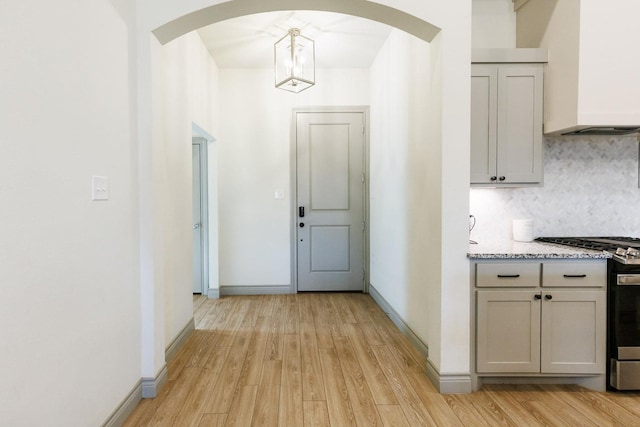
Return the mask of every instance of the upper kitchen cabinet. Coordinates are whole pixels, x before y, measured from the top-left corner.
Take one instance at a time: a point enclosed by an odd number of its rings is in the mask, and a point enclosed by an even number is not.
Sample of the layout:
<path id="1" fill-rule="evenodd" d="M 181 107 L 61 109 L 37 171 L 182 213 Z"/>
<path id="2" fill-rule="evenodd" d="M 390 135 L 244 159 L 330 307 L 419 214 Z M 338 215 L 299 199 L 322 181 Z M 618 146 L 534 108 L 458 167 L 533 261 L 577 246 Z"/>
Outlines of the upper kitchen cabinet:
<path id="1" fill-rule="evenodd" d="M 637 20 L 640 15 L 640 1 L 630 0 L 603 1 L 599 0 L 549 0 L 543 1 L 517 0 L 513 2 L 516 10 L 516 46 L 520 48 L 546 48 L 549 52 L 549 62 L 545 70 L 544 121 L 544 132 L 549 135 L 578 134 L 619 134 L 636 132 L 640 122 L 640 85 L 637 80 L 640 75 L 640 56 L 636 54 L 640 45 L 640 27 Z"/>
<path id="2" fill-rule="evenodd" d="M 491 186 L 516 187 L 535 185 L 541 185 L 543 178 L 543 63 L 546 59 L 546 51 L 537 49 L 478 49 L 473 52 L 472 59 L 471 94 L 471 185 L 475 187 Z"/>

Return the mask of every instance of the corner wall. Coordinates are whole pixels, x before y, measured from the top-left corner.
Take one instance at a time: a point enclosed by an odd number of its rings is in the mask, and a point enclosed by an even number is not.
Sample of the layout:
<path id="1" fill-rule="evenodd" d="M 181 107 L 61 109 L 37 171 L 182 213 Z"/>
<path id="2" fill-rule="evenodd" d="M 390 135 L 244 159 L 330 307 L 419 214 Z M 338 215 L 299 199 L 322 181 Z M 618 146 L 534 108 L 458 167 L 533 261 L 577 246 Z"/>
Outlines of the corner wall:
<path id="1" fill-rule="evenodd" d="M 99 426 L 140 381 L 141 339 L 137 203 L 136 110 L 136 89 L 134 56 L 136 15 L 133 4 L 103 0 L 42 2 L 2 1 L 0 17 L 0 94 L 0 314 L 0 378 L 0 426 Z M 91 175 L 100 175 L 109 177 L 109 201 L 91 201 Z"/>
<path id="2" fill-rule="evenodd" d="M 158 141 L 154 148 L 154 159 L 156 170 L 156 189 L 155 210 L 159 223 L 158 271 L 164 286 L 164 296 L 165 348 L 173 341 L 193 317 L 192 288 L 192 149 L 192 122 L 215 137 L 218 133 L 218 68 L 196 32 L 191 32 L 162 47 L 163 95 L 163 116 Z M 215 185 L 215 176 L 211 180 Z"/>
<path id="3" fill-rule="evenodd" d="M 393 30 L 370 69 L 371 82 L 370 215 L 370 283 L 393 308 L 424 343 L 428 345 L 428 314 L 424 307 L 429 299 L 428 287 L 438 281 L 431 280 L 431 276 L 439 271 L 439 256 L 433 257 L 432 252 L 440 250 L 440 244 L 430 239 L 430 229 L 439 226 L 436 213 L 439 194 L 430 194 L 431 189 L 426 184 L 430 171 L 429 163 L 430 143 L 427 133 L 428 99 L 430 95 L 431 71 L 430 44 L 398 30 Z"/>

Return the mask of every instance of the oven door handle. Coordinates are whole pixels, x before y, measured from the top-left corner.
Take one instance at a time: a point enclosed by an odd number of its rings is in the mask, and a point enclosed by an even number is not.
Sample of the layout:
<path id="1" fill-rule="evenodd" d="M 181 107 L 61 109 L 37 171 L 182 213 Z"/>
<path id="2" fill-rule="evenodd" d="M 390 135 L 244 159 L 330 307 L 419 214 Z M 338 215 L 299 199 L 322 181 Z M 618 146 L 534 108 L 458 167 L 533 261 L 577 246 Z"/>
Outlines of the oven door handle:
<path id="1" fill-rule="evenodd" d="M 632 285 L 640 286 L 640 274 L 635 274 L 623 275 L 619 274 L 618 276 L 617 274 L 617 285 Z"/>

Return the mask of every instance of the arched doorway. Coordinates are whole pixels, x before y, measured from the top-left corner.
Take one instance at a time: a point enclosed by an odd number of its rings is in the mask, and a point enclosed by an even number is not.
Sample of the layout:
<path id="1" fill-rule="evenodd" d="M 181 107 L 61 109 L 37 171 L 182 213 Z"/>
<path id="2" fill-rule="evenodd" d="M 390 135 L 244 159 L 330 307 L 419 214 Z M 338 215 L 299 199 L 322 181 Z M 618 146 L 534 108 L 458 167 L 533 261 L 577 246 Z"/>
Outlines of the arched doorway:
<path id="1" fill-rule="evenodd" d="M 280 10 L 322 10 L 355 15 L 391 25 L 433 44 L 438 66 L 432 78 L 437 89 L 430 101 L 430 119 L 433 123 L 433 139 L 459 141 L 441 145 L 441 151 L 434 150 L 434 175 L 430 184 L 439 195 L 432 218 L 434 239 L 439 243 L 432 255 L 425 254 L 436 266 L 428 306 L 430 352 L 435 372 L 440 376 L 448 372 L 461 373 L 468 372 L 468 320 L 465 315 L 469 310 L 469 300 L 465 283 L 468 279 L 454 262 L 465 261 L 450 254 L 463 254 L 468 236 L 463 232 L 468 212 L 468 180 L 463 172 L 449 181 L 446 188 L 455 190 L 445 196 L 442 187 L 449 167 L 466 163 L 464 142 L 469 132 L 453 120 L 453 113 L 459 114 L 460 123 L 469 122 L 464 112 L 468 99 L 468 90 L 458 83 L 468 78 L 468 53 L 452 53 L 456 48 L 469 49 L 466 32 L 443 40 L 441 28 L 405 11 L 365 0 L 316 2 L 308 0 L 296 2 L 288 0 L 261 1 L 257 0 L 236 0 L 209 6 L 203 3 L 199 10 L 179 11 L 180 7 L 167 0 L 159 13 L 142 20 L 139 36 L 140 58 L 138 62 L 141 130 L 139 151 L 142 194 L 145 188 L 151 190 L 148 195 L 142 196 L 140 214 L 142 224 L 152 224 L 142 229 L 140 245 L 150 251 L 150 256 L 143 256 L 142 269 L 143 375 L 156 378 L 162 369 L 162 356 L 165 344 L 161 337 L 165 320 L 162 311 L 162 279 L 146 272 L 161 272 L 154 257 L 154 216 L 152 199 L 153 189 L 153 74 L 154 48 L 203 25 L 247 14 Z M 453 6 L 440 6 L 448 11 L 445 21 L 463 27 L 465 23 L 455 24 Z M 437 1 L 428 1 L 427 10 L 432 10 Z M 443 361 L 449 353 L 456 355 L 443 365 Z M 149 31 L 153 34 L 148 47 Z M 154 25 L 153 20 L 166 23 Z M 448 327 L 456 329 L 449 335 Z M 456 320 L 448 323 L 448 317 L 452 317 Z M 444 282 L 453 284 L 445 288 Z M 416 6 L 418 13 L 422 6 Z M 444 243 L 443 234 L 448 238 Z"/>

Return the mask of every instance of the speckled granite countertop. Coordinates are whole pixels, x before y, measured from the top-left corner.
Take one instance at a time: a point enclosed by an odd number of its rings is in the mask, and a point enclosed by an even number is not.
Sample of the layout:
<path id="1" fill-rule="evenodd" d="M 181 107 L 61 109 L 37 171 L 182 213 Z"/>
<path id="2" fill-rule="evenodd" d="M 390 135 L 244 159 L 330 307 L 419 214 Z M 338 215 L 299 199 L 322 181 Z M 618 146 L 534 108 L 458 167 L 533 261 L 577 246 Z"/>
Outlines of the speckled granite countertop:
<path id="1" fill-rule="evenodd" d="M 612 254 L 602 251 L 575 248 L 567 246 L 537 242 L 527 242 L 505 241 L 503 242 L 496 242 L 473 244 L 469 245 L 468 257 L 471 259 L 560 259 L 564 258 L 571 259 L 602 259 L 611 258 Z"/>

